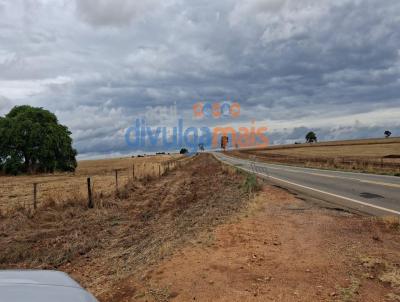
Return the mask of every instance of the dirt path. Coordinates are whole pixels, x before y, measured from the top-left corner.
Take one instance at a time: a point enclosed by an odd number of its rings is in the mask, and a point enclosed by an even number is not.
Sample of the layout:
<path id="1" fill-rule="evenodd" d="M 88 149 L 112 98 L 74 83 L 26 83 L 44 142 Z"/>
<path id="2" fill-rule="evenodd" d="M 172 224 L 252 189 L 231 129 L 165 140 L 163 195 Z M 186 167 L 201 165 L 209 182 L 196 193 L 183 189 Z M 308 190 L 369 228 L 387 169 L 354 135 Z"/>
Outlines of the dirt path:
<path id="1" fill-rule="evenodd" d="M 197 242 L 175 253 L 173 257 L 160 264 L 143 280 L 132 278 L 126 280 L 119 288 L 135 288 L 135 295 L 122 297 L 117 301 L 365 301 L 400 301 L 400 233 L 395 224 L 379 222 L 373 219 L 334 211 L 312 208 L 308 204 L 277 188 L 266 186 L 242 217 L 235 222 L 217 227 L 208 240 Z"/>

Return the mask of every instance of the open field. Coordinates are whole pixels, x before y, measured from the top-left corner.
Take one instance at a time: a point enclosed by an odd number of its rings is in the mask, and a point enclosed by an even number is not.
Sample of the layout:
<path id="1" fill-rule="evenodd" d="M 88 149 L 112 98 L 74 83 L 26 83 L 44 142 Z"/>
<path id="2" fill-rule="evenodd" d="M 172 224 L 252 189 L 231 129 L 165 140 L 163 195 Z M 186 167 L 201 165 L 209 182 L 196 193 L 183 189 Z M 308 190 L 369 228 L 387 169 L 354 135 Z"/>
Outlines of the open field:
<path id="1" fill-rule="evenodd" d="M 106 195 L 115 192 L 116 188 L 115 170 L 118 170 L 118 182 L 121 186 L 127 183 L 129 179 L 133 178 L 133 168 L 135 165 L 135 174 L 136 178 L 158 176 L 159 171 L 158 164 L 180 158 L 180 155 L 161 155 L 159 156 L 151 156 L 143 158 L 127 158 L 79 161 L 76 173 L 60 173 L 41 175 L 5 176 L 0 176 L 0 211 L 8 211 L 17 207 L 31 208 L 33 203 L 33 184 L 37 182 L 37 199 L 38 203 L 54 202 L 62 203 L 72 199 L 81 199 L 87 195 L 87 177 L 91 177 L 94 193 L 100 195 Z M 165 170 L 165 165 L 161 167 Z"/>
<path id="2" fill-rule="evenodd" d="M 0 220 L 0 247 L 0 268 L 45 268 L 58 269 L 69 273 L 86 287 L 103 302 L 154 301 L 388 301 L 398 301 L 400 294 L 400 221 L 394 218 L 377 219 L 325 208 L 318 204 L 306 202 L 280 188 L 261 182 L 259 192 L 248 195 L 257 188 L 252 177 L 222 165 L 210 155 L 203 154 L 159 179 L 133 182 L 126 186 L 126 196 L 120 199 L 109 198 L 93 210 L 89 210 L 80 202 L 48 206 L 32 216 L 17 212 Z"/>
<path id="3" fill-rule="evenodd" d="M 21 211 L 0 219 L 0 264 L 0 268 L 47 268 L 60 269 L 71 274 L 96 295 L 102 297 L 101 301 L 110 302 L 105 296 L 111 294 L 112 286 L 124 278 L 134 274 L 138 276 L 154 263 L 167 256 L 178 246 L 194 238 L 199 234 L 221 223 L 244 205 L 246 193 L 242 188 L 243 176 L 235 173 L 231 174 L 224 171 L 219 163 L 207 156 L 203 156 L 167 174 L 160 179 L 131 182 L 126 188 L 125 198 L 121 199 L 107 198 L 93 210 L 89 210 L 80 202 L 52 205 L 42 209 L 33 216 L 27 215 Z"/>
<path id="4" fill-rule="evenodd" d="M 252 149 L 235 151 L 231 151 L 232 154 L 241 157 L 247 158 L 254 156 L 263 161 L 277 163 L 291 164 L 309 167 L 351 170 L 366 172 L 392 174 L 400 173 L 400 138 L 392 138 L 388 139 L 377 139 L 327 142 L 312 144 L 289 145 L 283 146 L 272 146 L 266 149 Z"/>
<path id="5" fill-rule="evenodd" d="M 282 147 L 275 146 L 270 148 L 270 150 L 261 151 L 261 153 L 273 153 L 278 150 L 280 154 L 299 156 L 303 155 L 310 156 L 327 156 L 331 157 L 340 156 L 349 156 L 372 157 L 386 157 L 392 155 L 396 155 L 400 157 L 400 138 L 390 138 L 388 139 L 355 140 L 346 141 L 328 142 L 324 142 L 313 144 L 294 145 Z"/>

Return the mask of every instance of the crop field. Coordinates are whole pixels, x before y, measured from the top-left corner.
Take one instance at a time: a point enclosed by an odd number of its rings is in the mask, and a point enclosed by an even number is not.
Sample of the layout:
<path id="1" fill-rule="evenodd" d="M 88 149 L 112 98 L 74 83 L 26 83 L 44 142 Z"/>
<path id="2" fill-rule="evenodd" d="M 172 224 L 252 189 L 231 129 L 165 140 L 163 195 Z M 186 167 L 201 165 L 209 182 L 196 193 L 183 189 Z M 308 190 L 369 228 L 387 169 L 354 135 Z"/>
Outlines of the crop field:
<path id="1" fill-rule="evenodd" d="M 87 194 L 87 178 L 90 177 L 94 194 L 101 196 L 108 195 L 116 192 L 116 169 L 118 174 L 118 186 L 121 187 L 125 185 L 129 179 L 133 179 L 134 175 L 136 179 L 148 177 L 158 177 L 158 173 L 164 173 L 166 168 L 165 163 L 180 158 L 180 155 L 162 155 L 158 156 L 151 156 L 140 158 L 127 158 L 79 161 L 76 173 L 60 173 L 40 175 L 4 176 L 0 176 L 0 211 L 6 212 L 16 208 L 22 208 L 29 209 L 33 207 L 33 187 L 35 182 L 37 185 L 37 195 L 36 199 L 38 204 L 52 203 L 61 203 L 76 199 L 83 199 Z"/>
<path id="2" fill-rule="evenodd" d="M 274 146 L 264 149 L 254 149 L 231 151 L 232 154 L 241 157 L 248 158 L 254 156 L 262 161 L 320 168 L 335 169 L 353 170 L 365 172 L 389 174 L 400 174 L 400 138 L 385 139 L 355 140 L 347 141 L 327 142 L 312 144 L 306 144 L 279 146 Z"/>
<path id="3" fill-rule="evenodd" d="M 392 155 L 396 155 L 400 157 L 400 138 L 395 138 L 391 139 L 364 140 L 342 141 L 328 143 L 319 143 L 311 145 L 307 144 L 282 147 L 272 147 L 268 150 L 259 151 L 266 154 L 278 152 L 279 154 L 283 154 L 297 156 L 326 156 L 330 157 L 345 156 L 374 157 L 386 157 Z"/>

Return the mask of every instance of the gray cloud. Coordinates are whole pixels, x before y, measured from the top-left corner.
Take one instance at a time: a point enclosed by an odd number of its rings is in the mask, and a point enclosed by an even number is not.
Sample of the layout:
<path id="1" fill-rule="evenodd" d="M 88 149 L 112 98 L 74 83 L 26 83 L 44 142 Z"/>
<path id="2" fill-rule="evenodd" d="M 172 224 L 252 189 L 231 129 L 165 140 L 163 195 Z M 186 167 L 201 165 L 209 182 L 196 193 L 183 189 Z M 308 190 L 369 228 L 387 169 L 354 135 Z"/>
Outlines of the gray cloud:
<path id="1" fill-rule="evenodd" d="M 76 2 L 78 14 L 88 23 L 97 26 L 125 26 L 130 24 L 132 20 L 141 18 L 158 7 L 163 2 L 156 0 L 139 1 L 123 0 L 115 0 L 111 1 L 107 0 L 80 0 Z"/>
<path id="2" fill-rule="evenodd" d="M 12 104 L 9 99 L 6 98 L 0 95 L 0 115 L 6 114 L 7 113 L 6 111 L 9 107 L 10 109 L 11 104 Z"/>
<path id="3" fill-rule="evenodd" d="M 81 154 L 92 154 L 129 152 L 123 138 L 123 131 L 133 123 L 136 117 L 146 116 L 157 126 L 161 124 L 172 125 L 175 120 L 164 114 L 158 120 L 153 108 L 164 108 L 177 103 L 178 113 L 184 117 L 186 125 L 213 126 L 230 121 L 207 120 L 203 121 L 192 120 L 191 109 L 194 103 L 201 100 L 213 101 L 232 100 L 241 102 L 243 116 L 234 123 L 245 123 L 254 119 L 270 126 L 272 139 L 277 143 L 303 138 L 302 132 L 311 129 L 319 130 L 323 139 L 339 139 L 370 135 L 382 136 L 381 128 L 399 129 L 400 104 L 398 94 L 400 90 L 400 33 L 398 22 L 400 3 L 396 0 L 375 1 L 371 0 L 305 1 L 250 0 L 192 1 L 105 1 L 80 0 L 75 2 L 60 0 L 0 1 L 0 94 L 11 101 L 2 104 L 3 113 L 14 105 L 26 103 L 47 108 L 57 113 L 61 121 L 72 129 L 77 148 Z M 362 124 L 355 128 L 355 120 L 359 120 Z"/>

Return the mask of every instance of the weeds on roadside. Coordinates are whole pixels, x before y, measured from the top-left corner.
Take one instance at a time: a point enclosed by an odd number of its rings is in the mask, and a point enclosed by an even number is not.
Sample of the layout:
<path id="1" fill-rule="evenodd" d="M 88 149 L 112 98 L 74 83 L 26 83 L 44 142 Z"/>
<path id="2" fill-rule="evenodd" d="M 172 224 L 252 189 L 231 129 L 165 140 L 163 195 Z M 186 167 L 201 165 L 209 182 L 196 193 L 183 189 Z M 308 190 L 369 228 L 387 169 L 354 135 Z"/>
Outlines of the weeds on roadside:
<path id="1" fill-rule="evenodd" d="M 388 301 L 390 301 L 399 302 L 400 300 L 400 296 L 396 294 L 392 293 L 389 293 L 386 297 Z"/>
<path id="2" fill-rule="evenodd" d="M 382 217 L 377 217 L 373 219 L 376 221 L 382 224 L 388 229 L 400 231 L 400 218 L 396 216 L 384 216 Z"/>
<path id="3" fill-rule="evenodd" d="M 360 260 L 362 266 L 377 276 L 379 281 L 388 284 L 393 288 L 399 290 L 400 288 L 400 270 L 397 265 L 389 262 L 381 258 L 373 257 L 361 257 Z"/>
<path id="4" fill-rule="evenodd" d="M 244 189 L 246 193 L 251 194 L 256 192 L 260 190 L 261 188 L 261 186 L 258 181 L 257 177 L 253 174 L 247 174 L 247 176 L 243 184 L 243 189 Z"/>
<path id="5" fill-rule="evenodd" d="M 355 296 L 359 294 L 358 293 L 361 283 L 360 285 L 360 281 L 354 278 L 353 278 L 349 287 L 345 288 L 339 288 L 340 296 L 341 300 L 340 301 L 346 302 L 350 302 L 355 301 Z"/>
<path id="6" fill-rule="evenodd" d="M 169 287 L 164 287 L 166 288 L 153 288 L 149 289 L 148 294 L 148 296 L 152 297 L 156 302 L 167 302 L 176 297 L 177 295 L 177 293 L 171 291 Z"/>
<path id="7" fill-rule="evenodd" d="M 225 164 L 221 164 L 221 168 L 223 173 L 227 175 L 231 176 L 239 174 L 239 172 L 238 174 L 239 169 Z"/>

